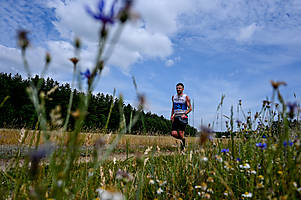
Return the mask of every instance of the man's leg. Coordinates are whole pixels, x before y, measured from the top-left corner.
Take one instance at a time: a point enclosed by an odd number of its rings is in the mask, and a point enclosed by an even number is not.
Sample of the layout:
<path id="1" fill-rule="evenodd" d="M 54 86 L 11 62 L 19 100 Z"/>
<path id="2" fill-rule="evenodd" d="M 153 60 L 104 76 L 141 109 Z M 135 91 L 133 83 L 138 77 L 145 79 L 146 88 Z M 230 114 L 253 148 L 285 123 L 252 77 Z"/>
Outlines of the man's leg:
<path id="1" fill-rule="evenodd" d="M 171 133 L 171 135 L 177 139 L 181 139 L 181 137 L 176 130 L 173 130 Z"/>
<path id="2" fill-rule="evenodd" d="M 185 141 L 186 143 L 184 135 L 185 132 L 180 130 L 179 133 L 179 140 L 180 138 L 182 143 L 181 144 L 181 149 L 184 150 L 185 146 Z"/>

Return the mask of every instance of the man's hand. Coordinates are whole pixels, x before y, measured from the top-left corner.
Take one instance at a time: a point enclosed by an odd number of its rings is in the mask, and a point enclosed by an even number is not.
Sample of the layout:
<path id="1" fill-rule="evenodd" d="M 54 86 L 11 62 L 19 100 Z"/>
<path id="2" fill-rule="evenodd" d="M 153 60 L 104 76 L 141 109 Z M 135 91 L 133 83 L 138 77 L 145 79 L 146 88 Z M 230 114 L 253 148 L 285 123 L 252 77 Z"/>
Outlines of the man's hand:
<path id="1" fill-rule="evenodd" d="M 185 114 L 184 114 L 180 117 L 183 119 L 187 118 L 189 117 Z"/>

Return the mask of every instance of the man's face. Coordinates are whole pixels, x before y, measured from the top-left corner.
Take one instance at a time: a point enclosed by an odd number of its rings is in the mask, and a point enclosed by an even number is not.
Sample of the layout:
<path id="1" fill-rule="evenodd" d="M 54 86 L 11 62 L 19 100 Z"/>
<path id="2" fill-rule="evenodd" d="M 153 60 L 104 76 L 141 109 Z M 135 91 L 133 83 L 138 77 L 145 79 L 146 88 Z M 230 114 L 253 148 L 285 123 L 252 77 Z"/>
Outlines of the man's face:
<path id="1" fill-rule="evenodd" d="M 180 85 L 178 85 L 177 87 L 176 85 L 176 90 L 178 95 L 181 95 L 183 92 L 184 88 Z"/>

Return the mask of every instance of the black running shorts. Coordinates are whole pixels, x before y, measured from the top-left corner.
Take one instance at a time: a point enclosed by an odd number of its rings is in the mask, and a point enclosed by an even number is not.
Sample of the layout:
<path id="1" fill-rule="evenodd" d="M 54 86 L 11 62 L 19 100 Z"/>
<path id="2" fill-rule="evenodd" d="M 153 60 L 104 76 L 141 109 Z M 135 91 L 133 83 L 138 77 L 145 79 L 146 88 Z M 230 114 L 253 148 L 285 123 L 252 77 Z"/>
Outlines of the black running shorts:
<path id="1" fill-rule="evenodd" d="M 172 124 L 172 131 L 176 131 L 174 130 L 179 131 L 179 130 L 181 131 L 185 131 L 186 126 L 188 123 L 188 118 L 184 118 L 184 119 L 180 116 L 176 116 L 174 119 L 174 120 Z"/>

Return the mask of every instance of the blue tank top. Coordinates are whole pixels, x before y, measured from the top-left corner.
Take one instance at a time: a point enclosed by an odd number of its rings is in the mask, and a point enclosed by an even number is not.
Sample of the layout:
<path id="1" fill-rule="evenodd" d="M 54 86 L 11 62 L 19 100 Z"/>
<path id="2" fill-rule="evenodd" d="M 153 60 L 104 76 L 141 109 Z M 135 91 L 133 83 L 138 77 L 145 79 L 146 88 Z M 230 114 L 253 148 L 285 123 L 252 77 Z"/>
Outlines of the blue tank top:
<path id="1" fill-rule="evenodd" d="M 179 95 L 175 95 L 173 99 L 173 105 L 175 116 L 184 115 L 187 110 L 186 94 L 184 94 L 180 96 Z"/>

